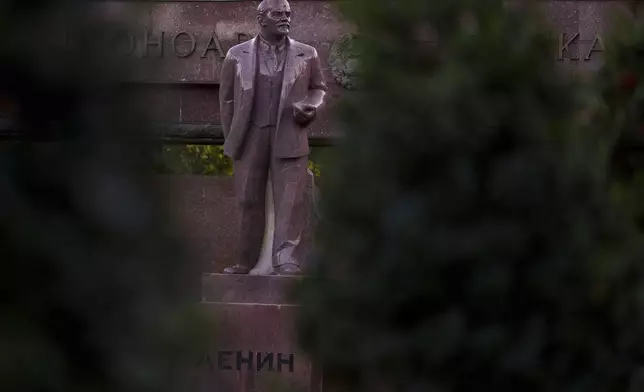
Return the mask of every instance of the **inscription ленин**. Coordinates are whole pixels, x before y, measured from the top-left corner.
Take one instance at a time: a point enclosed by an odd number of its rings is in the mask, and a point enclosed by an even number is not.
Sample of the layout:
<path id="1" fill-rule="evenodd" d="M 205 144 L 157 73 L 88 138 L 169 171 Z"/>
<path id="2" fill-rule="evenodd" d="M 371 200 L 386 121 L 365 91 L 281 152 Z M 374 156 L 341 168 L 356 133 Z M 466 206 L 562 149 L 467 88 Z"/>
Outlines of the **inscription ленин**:
<path id="1" fill-rule="evenodd" d="M 279 372 L 294 372 L 295 362 L 294 354 L 289 354 L 265 352 L 241 351 L 217 351 L 215 364 L 208 353 L 202 359 L 201 363 L 207 363 L 212 370 L 234 370 L 239 371 L 244 370 L 260 372 L 262 371 Z"/>

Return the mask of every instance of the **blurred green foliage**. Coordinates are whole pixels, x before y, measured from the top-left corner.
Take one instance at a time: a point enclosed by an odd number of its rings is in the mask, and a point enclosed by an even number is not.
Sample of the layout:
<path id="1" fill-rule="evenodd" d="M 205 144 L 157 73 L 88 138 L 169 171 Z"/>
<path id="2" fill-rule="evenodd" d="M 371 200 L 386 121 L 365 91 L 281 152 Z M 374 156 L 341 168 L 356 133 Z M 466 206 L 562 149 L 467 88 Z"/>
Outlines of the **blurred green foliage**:
<path id="1" fill-rule="evenodd" d="M 323 221 L 318 233 L 314 277 L 300 292 L 303 308 L 299 318 L 302 344 L 328 371 L 325 383 L 350 391 L 469 391 L 475 389 L 526 391 L 625 391 L 640 366 L 644 352 L 642 309 L 642 260 L 634 223 L 642 224 L 641 173 L 630 154 L 624 164 L 622 150 L 639 143 L 642 120 L 642 32 L 631 30 L 607 57 L 608 63 L 598 80 L 596 105 L 588 108 L 582 89 L 557 73 L 543 29 L 524 13 L 503 11 L 502 1 L 355 0 L 346 5 L 347 15 L 360 26 L 361 91 L 346 100 L 342 114 L 347 137 L 326 160 L 313 153 L 311 168 L 318 176 L 324 171 Z M 121 76 L 91 41 L 97 30 L 107 28 L 86 14 L 81 1 L 4 1 L 0 8 L 0 99 L 15 108 L 12 119 L 28 136 L 62 136 L 61 143 L 7 143 L 0 154 L 0 250 L 3 323 L 0 327 L 0 391 L 184 391 L 195 353 L 205 345 L 190 290 L 197 277 L 182 254 L 153 173 L 231 175 L 232 165 L 217 146 L 164 146 L 153 168 L 147 157 L 160 152 L 146 138 L 135 107 L 128 107 L 114 81 Z M 83 51 L 40 42 L 52 26 L 66 26 L 81 38 Z M 438 47 L 426 43 L 433 32 L 440 38 Z"/>
<path id="2" fill-rule="evenodd" d="M 590 126 L 594 133 L 609 141 L 606 155 L 609 162 L 611 179 L 614 183 L 613 191 L 616 198 L 629 209 L 637 224 L 640 231 L 644 232 L 644 113 L 642 109 L 644 105 L 644 25 L 622 15 L 611 23 L 614 27 L 606 42 L 605 63 L 595 79 L 595 87 L 598 97 Z"/>
<path id="3" fill-rule="evenodd" d="M 611 156 L 615 144 L 595 126 L 596 111 L 602 104 L 592 92 L 558 70 L 551 54 L 554 46 L 531 6 L 523 2 L 508 7 L 503 0 L 395 1 L 354 0 L 343 4 L 347 17 L 358 25 L 361 91 L 344 99 L 342 117 L 345 136 L 327 166 L 321 204 L 323 218 L 317 233 L 313 277 L 297 289 L 302 306 L 298 321 L 301 345 L 325 367 L 325 386 L 338 391 L 380 391 L 449 392 L 480 390 L 527 391 L 615 391 L 642 390 L 631 383 L 644 363 L 643 272 L 640 241 L 631 214 L 611 196 L 615 181 Z"/>
<path id="4" fill-rule="evenodd" d="M 164 145 L 157 164 L 158 171 L 165 174 L 180 174 L 211 175 L 230 176 L 233 172 L 233 167 L 232 160 L 224 155 L 222 146 L 212 145 Z"/>
<path id="5" fill-rule="evenodd" d="M 0 310 L 0 391 L 185 392 L 189 373 L 205 344 L 201 339 L 204 325 L 195 310 L 198 298 L 192 290 L 199 276 L 183 253 L 164 200 L 147 157 L 153 147 L 146 138 L 147 130 L 139 115 L 144 111 L 124 98 L 120 81 L 128 70 L 94 40 L 114 27 L 96 16 L 83 1 L 1 1 L 0 5 L 0 98 L 14 109 L 9 114 L 15 130 L 34 140 L 57 139 L 56 143 L 15 142 L 4 145 L 0 154 Z M 71 46 L 63 43 L 64 32 L 79 40 Z"/>
<path id="6" fill-rule="evenodd" d="M 233 174 L 233 161 L 223 154 L 223 146 L 219 145 L 164 145 L 159 153 L 152 158 L 157 172 L 163 174 L 180 174 L 229 176 Z M 313 148 L 309 163 L 309 169 L 314 173 L 316 177 L 320 177 L 322 164 L 318 162 L 318 157 L 324 154 L 321 148 Z"/>

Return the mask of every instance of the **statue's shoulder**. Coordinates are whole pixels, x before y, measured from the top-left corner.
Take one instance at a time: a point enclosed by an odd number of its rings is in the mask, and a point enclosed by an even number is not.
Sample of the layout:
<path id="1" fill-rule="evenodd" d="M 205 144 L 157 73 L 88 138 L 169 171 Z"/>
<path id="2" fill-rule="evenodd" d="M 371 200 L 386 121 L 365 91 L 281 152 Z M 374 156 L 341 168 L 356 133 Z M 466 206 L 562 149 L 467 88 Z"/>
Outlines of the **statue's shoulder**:
<path id="1" fill-rule="evenodd" d="M 252 45 L 254 41 L 253 39 L 246 41 L 233 46 L 228 50 L 226 57 L 234 59 L 238 59 L 239 57 L 243 56 L 244 53 L 248 53 L 252 47 Z"/>
<path id="2" fill-rule="evenodd" d="M 310 57 L 316 57 L 317 55 L 317 51 L 314 47 L 304 43 L 291 39 L 290 44 L 291 46 L 305 55 L 305 56 Z"/>

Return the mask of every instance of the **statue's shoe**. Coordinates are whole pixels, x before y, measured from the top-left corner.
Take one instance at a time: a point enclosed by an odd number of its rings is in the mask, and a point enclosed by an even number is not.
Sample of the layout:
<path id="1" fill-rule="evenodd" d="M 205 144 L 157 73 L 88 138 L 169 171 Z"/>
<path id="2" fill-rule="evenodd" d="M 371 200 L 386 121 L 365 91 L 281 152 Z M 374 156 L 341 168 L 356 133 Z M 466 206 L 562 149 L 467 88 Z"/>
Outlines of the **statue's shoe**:
<path id="1" fill-rule="evenodd" d="M 250 271 L 250 269 L 239 264 L 235 264 L 237 265 L 226 267 L 223 271 L 224 274 L 248 274 Z"/>
<path id="2" fill-rule="evenodd" d="M 271 275 L 300 275 L 301 273 L 301 268 L 296 264 L 288 263 L 290 264 L 285 264 L 275 267 Z"/>

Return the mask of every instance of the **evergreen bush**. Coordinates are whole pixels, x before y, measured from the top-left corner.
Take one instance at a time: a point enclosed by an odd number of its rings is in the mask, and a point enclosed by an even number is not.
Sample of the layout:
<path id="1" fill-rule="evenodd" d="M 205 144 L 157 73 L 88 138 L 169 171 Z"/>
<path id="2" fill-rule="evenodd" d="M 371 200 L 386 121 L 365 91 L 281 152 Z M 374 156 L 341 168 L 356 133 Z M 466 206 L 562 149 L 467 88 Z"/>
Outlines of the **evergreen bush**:
<path id="1" fill-rule="evenodd" d="M 329 166 L 321 200 L 323 219 L 317 232 L 313 277 L 298 289 L 302 307 L 298 320 L 301 345 L 325 367 L 325 383 L 346 391 L 626 391 L 642 362 L 644 335 L 642 312 L 642 265 L 632 245 L 632 229 L 611 202 L 603 157 L 597 155 L 596 140 L 589 140 L 579 115 L 585 104 L 573 79 L 561 73 L 552 58 L 553 43 L 533 13 L 520 6 L 509 8 L 503 0 L 390 1 L 353 0 L 344 7 L 347 15 L 359 28 L 360 90 L 344 100 L 342 118 L 346 136 Z"/>
<path id="2" fill-rule="evenodd" d="M 20 132 L 28 141 L 3 143 L 0 156 L 0 291 L 2 318 L 0 325 L 0 391 L 81 392 L 186 391 L 186 370 L 197 361 L 197 339 L 201 324 L 195 315 L 190 283 L 197 279 L 182 254 L 159 191 L 155 185 L 150 163 L 145 161 L 152 147 L 147 141 L 135 107 L 125 97 L 117 81 L 123 76 L 101 44 L 100 37 L 115 27 L 95 18 L 86 1 L 2 1 L 0 4 L 0 98 L 13 132 Z M 74 42 L 64 44 L 65 31 Z"/>

